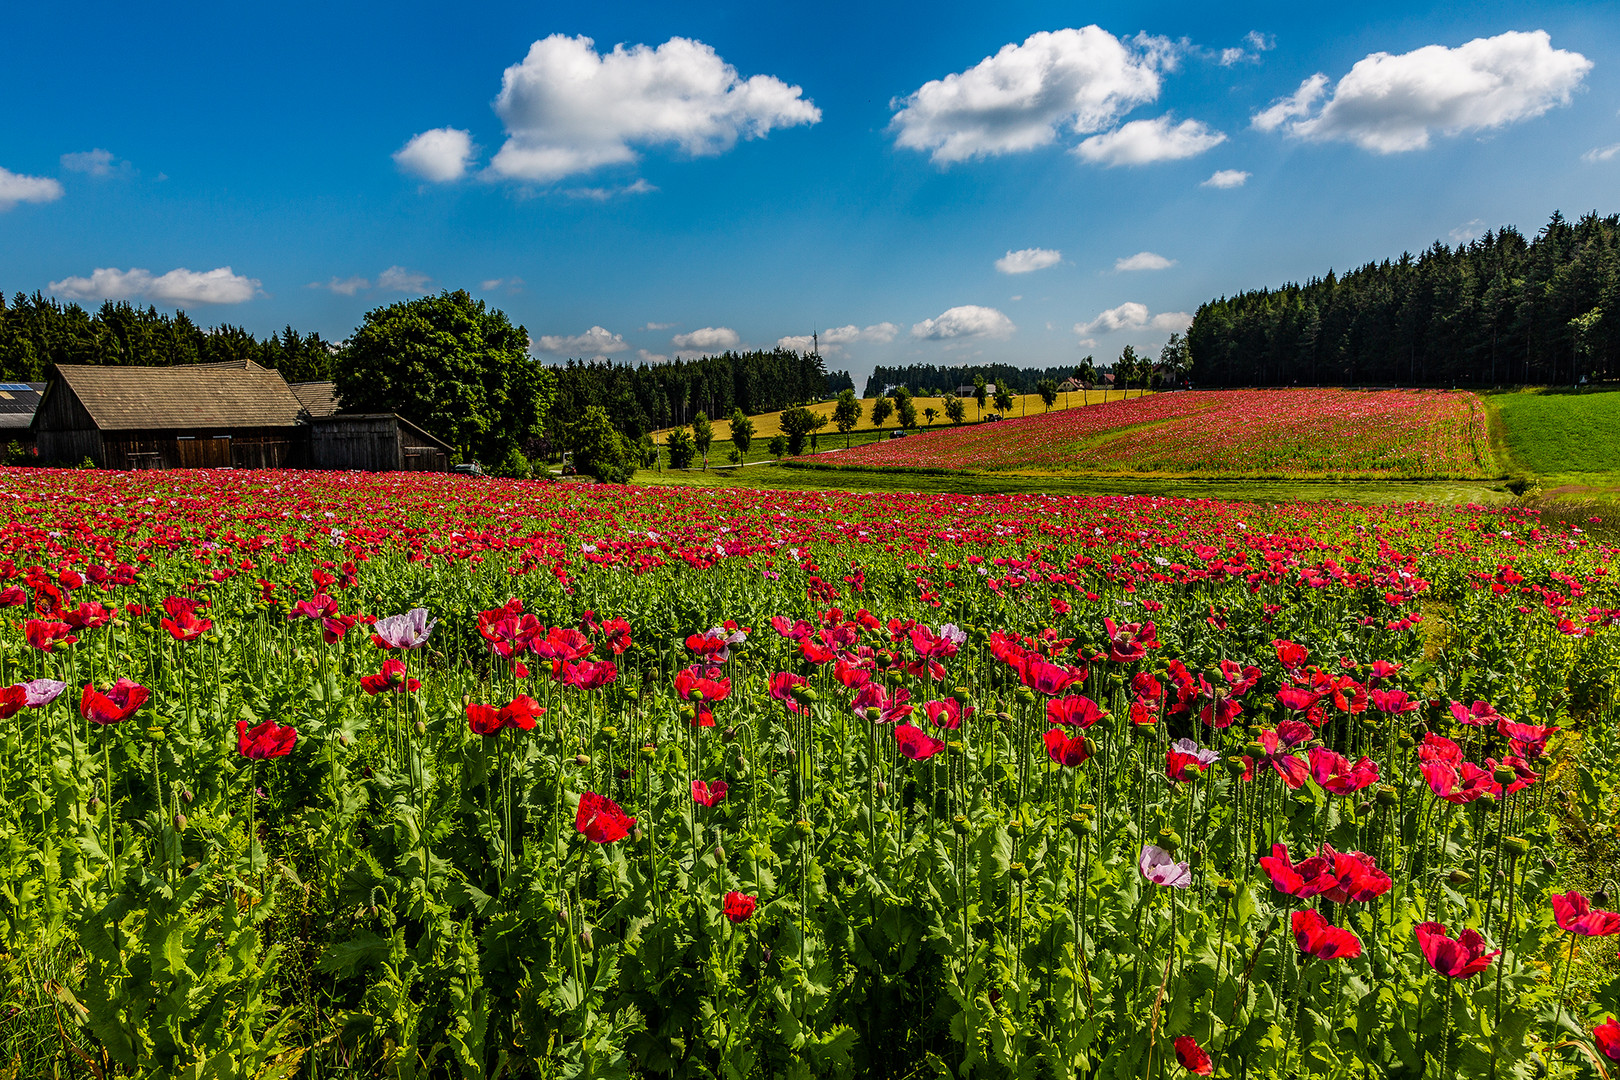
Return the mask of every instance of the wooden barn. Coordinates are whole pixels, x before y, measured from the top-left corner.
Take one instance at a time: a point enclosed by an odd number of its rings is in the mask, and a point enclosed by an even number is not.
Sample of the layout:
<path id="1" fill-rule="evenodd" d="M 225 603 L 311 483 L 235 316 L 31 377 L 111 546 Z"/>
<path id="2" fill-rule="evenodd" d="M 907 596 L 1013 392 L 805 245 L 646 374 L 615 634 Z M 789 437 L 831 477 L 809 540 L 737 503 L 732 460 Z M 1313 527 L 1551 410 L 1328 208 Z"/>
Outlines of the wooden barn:
<path id="1" fill-rule="evenodd" d="M 303 465 L 306 434 L 301 425 L 302 405 L 279 373 L 248 361 L 166 367 L 79 365 L 58 365 L 57 376 L 43 397 L 33 423 L 40 461 L 73 463 L 87 458 L 102 468 L 131 469 L 218 467 L 269 468 Z"/>
<path id="2" fill-rule="evenodd" d="M 450 446 L 394 413 L 358 414 L 335 412 L 309 418 L 310 460 L 314 468 L 374 471 L 450 471 L 454 451 Z"/>

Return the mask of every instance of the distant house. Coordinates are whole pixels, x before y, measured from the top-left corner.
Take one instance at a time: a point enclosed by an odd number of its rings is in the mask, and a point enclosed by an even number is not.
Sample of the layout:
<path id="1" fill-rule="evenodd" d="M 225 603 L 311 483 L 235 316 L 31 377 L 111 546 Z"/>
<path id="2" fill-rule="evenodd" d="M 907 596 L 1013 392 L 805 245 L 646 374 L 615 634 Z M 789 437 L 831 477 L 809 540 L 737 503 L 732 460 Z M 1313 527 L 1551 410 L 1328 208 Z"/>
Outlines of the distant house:
<path id="1" fill-rule="evenodd" d="M 32 426 L 41 461 L 76 462 L 87 458 L 104 469 L 144 469 L 215 467 L 270 468 L 300 465 L 306 430 L 301 426 L 302 405 L 278 372 L 246 361 L 166 367 L 59 365 L 34 417 Z"/>
<path id="2" fill-rule="evenodd" d="M 17 442 L 27 445 L 33 445 L 32 421 L 48 383 L 0 383 L 0 442 Z"/>
<path id="3" fill-rule="evenodd" d="M 31 425 L 42 462 L 77 462 L 87 458 L 100 467 L 113 469 L 236 468 L 300 467 L 326 469 L 448 471 L 455 453 L 449 445 L 393 413 L 357 414 L 343 413 L 332 382 L 288 384 L 278 372 L 247 361 L 163 367 L 58 365 L 58 377 L 45 392 Z"/>
<path id="4" fill-rule="evenodd" d="M 1058 392 L 1062 393 L 1081 392 L 1088 388 L 1079 379 L 1072 377 L 1067 379 L 1057 387 Z"/>
<path id="5" fill-rule="evenodd" d="M 971 384 L 960 385 L 956 390 L 956 396 L 963 398 L 972 398 L 976 397 L 976 387 Z M 985 387 L 985 392 L 988 397 L 993 397 L 997 392 L 996 384 L 991 383 L 987 383 Z"/>

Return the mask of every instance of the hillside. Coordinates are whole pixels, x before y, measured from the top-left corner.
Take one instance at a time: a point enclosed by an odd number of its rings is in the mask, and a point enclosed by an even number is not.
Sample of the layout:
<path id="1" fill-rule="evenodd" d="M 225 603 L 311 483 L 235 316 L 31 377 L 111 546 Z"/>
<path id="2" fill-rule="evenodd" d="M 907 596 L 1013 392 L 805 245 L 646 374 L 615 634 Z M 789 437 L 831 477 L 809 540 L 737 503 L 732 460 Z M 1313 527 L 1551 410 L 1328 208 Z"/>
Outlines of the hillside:
<path id="1" fill-rule="evenodd" d="M 1096 389 L 1085 393 L 1060 394 L 1051 409 L 1052 413 L 1124 400 L 1125 391 Z M 948 426 L 944 411 L 944 399 L 940 397 L 913 397 L 917 409 L 920 427 L 924 430 Z M 1045 413 L 1044 404 L 1038 394 L 1014 395 L 1012 408 L 1005 416 L 1034 418 Z M 751 416 L 755 425 L 754 440 L 767 439 L 782 432 L 780 421 L 781 411 Z M 829 418 L 829 424 L 819 433 L 822 440 L 842 438 L 830 421 L 836 402 L 823 400 L 807 407 L 812 411 Z M 877 430 L 871 422 L 873 399 L 861 399 L 861 421 L 854 432 L 870 432 Z M 719 442 L 731 439 L 729 420 L 717 419 L 713 423 L 715 440 Z M 972 399 L 968 399 L 966 416 L 970 426 L 978 417 L 978 407 Z M 663 445 L 671 428 L 655 432 L 655 441 Z M 937 414 L 932 426 L 923 418 L 927 408 L 933 408 Z M 892 430 L 898 426 L 898 421 L 891 415 L 882 430 Z M 986 403 L 985 416 L 995 411 L 992 403 Z M 1129 392 L 1131 400 L 1136 401 L 1141 392 L 1133 390 Z"/>
<path id="2" fill-rule="evenodd" d="M 1171 393 L 996 424 L 925 432 L 900 441 L 876 443 L 836 455 L 836 467 L 854 467 L 1038 473 L 1131 474 L 1142 476 L 1476 478 L 1499 474 L 1490 452 L 1484 406 L 1474 394 L 1443 391 L 1355 391 L 1332 388 Z"/>

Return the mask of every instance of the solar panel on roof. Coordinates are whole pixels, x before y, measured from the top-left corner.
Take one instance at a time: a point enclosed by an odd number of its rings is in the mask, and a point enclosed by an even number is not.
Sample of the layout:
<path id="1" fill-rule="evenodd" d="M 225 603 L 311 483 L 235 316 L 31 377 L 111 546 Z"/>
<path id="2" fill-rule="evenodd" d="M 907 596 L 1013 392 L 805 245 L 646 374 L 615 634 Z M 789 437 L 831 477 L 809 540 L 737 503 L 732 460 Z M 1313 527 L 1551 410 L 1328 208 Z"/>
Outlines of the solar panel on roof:
<path id="1" fill-rule="evenodd" d="M 0 390 L 11 392 L 32 392 L 33 388 L 25 383 L 0 383 Z"/>

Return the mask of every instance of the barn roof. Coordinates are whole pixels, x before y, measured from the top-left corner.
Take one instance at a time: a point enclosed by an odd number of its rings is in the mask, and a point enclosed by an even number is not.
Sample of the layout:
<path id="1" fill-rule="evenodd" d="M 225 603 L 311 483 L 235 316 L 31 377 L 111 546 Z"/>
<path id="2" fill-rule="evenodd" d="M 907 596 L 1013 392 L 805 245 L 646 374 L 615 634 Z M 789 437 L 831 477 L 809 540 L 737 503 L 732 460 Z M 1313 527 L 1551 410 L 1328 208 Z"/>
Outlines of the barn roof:
<path id="1" fill-rule="evenodd" d="M 0 429 L 27 429 L 40 402 L 45 383 L 7 383 L 0 383 Z"/>
<path id="2" fill-rule="evenodd" d="M 296 383 L 290 385 L 290 389 L 299 400 L 310 417 L 320 417 L 331 416 L 339 411 L 339 402 L 333 380 Z"/>
<path id="3" fill-rule="evenodd" d="M 61 381 L 74 393 L 99 429 L 106 430 L 179 429 L 207 427 L 295 427 L 304 407 L 280 374 L 249 361 L 163 367 L 83 365 L 57 365 Z"/>

